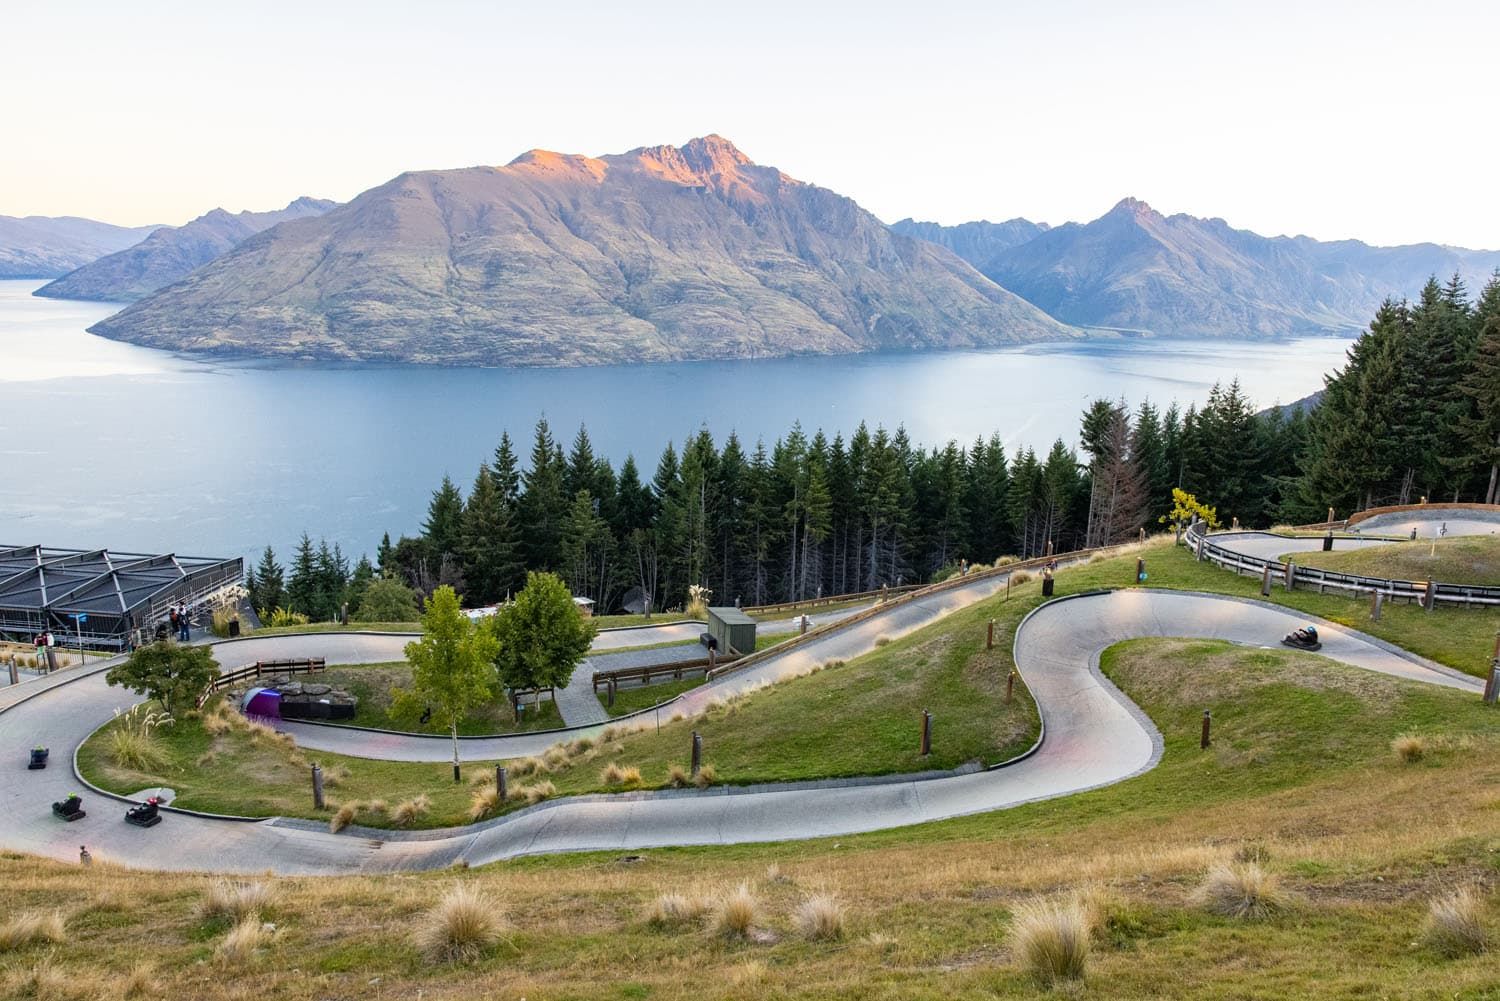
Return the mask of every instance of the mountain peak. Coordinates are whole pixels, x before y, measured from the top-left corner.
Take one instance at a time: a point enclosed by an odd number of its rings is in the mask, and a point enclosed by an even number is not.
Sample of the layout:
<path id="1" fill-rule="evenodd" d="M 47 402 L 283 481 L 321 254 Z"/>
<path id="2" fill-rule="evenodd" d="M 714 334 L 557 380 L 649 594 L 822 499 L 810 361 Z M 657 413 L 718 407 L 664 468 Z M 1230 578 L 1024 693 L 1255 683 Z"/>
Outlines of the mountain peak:
<path id="1" fill-rule="evenodd" d="M 1136 218 L 1151 217 L 1159 215 L 1149 204 L 1132 196 L 1125 196 L 1106 214 L 1110 216 L 1127 216 Z"/>
<path id="2" fill-rule="evenodd" d="M 754 166 L 753 162 L 729 140 L 716 133 L 689 140 L 680 147 L 665 145 L 638 148 L 627 154 L 649 172 L 662 178 L 690 185 L 710 185 L 721 188 L 733 185 L 741 179 L 742 168 Z"/>

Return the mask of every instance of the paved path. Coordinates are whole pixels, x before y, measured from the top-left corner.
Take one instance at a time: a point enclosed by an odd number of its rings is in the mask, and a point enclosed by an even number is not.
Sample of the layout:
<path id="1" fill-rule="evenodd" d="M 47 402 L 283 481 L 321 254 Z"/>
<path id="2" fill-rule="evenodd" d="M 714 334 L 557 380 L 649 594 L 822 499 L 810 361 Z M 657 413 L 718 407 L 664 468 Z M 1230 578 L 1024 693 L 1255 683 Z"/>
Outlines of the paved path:
<path id="1" fill-rule="evenodd" d="M 47 804 L 75 788 L 66 757 L 128 695 L 105 687 L 99 674 L 59 686 L 5 712 L 0 730 L 0 809 L 0 847 L 63 859 L 76 858 L 79 843 L 87 843 L 95 856 L 145 868 L 289 873 L 374 871 L 444 867 L 460 859 L 472 865 L 539 852 L 641 849 L 666 845 L 743 843 L 857 833 L 1004 808 L 1121 781 L 1152 766 L 1160 752 L 1155 728 L 1095 669 L 1098 652 L 1117 642 L 1140 636 L 1210 637 L 1255 645 L 1272 643 L 1306 617 L 1268 605 L 1207 595 L 1136 590 L 1079 597 L 1042 606 L 1018 630 L 1015 653 L 1044 717 L 1047 737 L 1036 754 L 1009 768 L 931 779 L 798 787 L 771 786 L 563 798 L 474 827 L 407 835 L 350 831 L 335 836 L 308 822 L 281 820 L 247 823 L 172 814 L 154 830 L 142 831 L 122 823 L 123 805 L 92 793 L 85 797 L 91 816 L 70 826 L 51 817 Z M 902 636 L 1005 586 L 1001 577 L 917 599 L 696 690 L 688 697 L 698 703 L 801 671 L 820 661 L 871 650 L 878 636 Z M 1330 623 L 1319 623 L 1325 656 L 1370 670 L 1476 693 L 1480 683 Z M 28 747 L 39 741 L 51 744 L 54 765 L 31 773 L 22 767 Z"/>

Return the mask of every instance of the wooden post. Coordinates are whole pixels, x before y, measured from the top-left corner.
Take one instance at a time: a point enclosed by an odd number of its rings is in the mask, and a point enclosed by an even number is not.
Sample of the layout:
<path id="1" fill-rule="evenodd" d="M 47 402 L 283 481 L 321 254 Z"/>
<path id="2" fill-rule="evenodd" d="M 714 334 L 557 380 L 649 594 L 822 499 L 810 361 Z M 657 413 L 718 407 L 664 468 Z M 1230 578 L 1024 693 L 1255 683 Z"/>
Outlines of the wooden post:
<path id="1" fill-rule="evenodd" d="M 1328 511 L 1327 523 L 1331 526 L 1334 521 L 1335 509 L 1329 506 Z"/>
<path id="2" fill-rule="evenodd" d="M 994 631 L 995 621 L 992 617 L 988 623 L 987 631 L 986 650 L 992 650 L 994 645 Z"/>
<path id="3" fill-rule="evenodd" d="M 1500 694 L 1500 632 L 1497 632 L 1494 657 L 1492 661 L 1491 669 L 1486 684 L 1483 697 L 1485 704 L 1495 704 Z"/>
<path id="4" fill-rule="evenodd" d="M 932 716 L 929 711 L 923 711 L 920 751 L 921 756 L 927 756 L 930 754 L 931 742 L 931 728 Z"/>
<path id="5" fill-rule="evenodd" d="M 1240 528 L 1238 516 L 1232 518 L 1232 531 L 1239 531 Z"/>
<path id="6" fill-rule="evenodd" d="M 508 771 L 507 766 L 496 764 L 496 786 L 499 802 L 502 804 L 508 801 Z"/>
<path id="7" fill-rule="evenodd" d="M 1135 582 L 1138 584 L 1144 583 L 1147 578 L 1146 569 L 1146 563 L 1144 558 L 1138 558 L 1137 562 Z"/>
<path id="8" fill-rule="evenodd" d="M 1286 591 L 1293 591 L 1295 583 L 1296 564 L 1289 560 L 1286 566 L 1284 582 Z"/>
<path id="9" fill-rule="evenodd" d="M 800 620 L 800 631 L 799 635 L 805 635 L 808 630 L 808 618 L 804 613 Z"/>
<path id="10" fill-rule="evenodd" d="M 1006 600 L 1008 601 L 1011 595 L 1012 579 L 1012 575 L 1008 574 L 1006 578 Z"/>
<path id="11" fill-rule="evenodd" d="M 453 780 L 456 785 L 461 782 L 461 767 L 459 762 L 455 761 L 452 765 Z"/>
<path id="12" fill-rule="evenodd" d="M 1261 592 L 1262 596 L 1269 596 L 1271 593 L 1271 568 L 1268 563 L 1263 569 L 1261 588 Z"/>
<path id="13" fill-rule="evenodd" d="M 702 744 L 702 740 L 701 735 L 696 731 L 692 731 L 691 758 L 691 773 L 692 777 L 696 778 L 699 772 L 701 764 Z"/>
<path id="14" fill-rule="evenodd" d="M 613 708 L 616 696 L 616 680 L 612 675 L 607 682 L 607 707 Z"/>
<path id="15" fill-rule="evenodd" d="M 1013 692 L 1016 676 L 1016 672 L 1013 668 L 1008 674 L 1005 700 L 1008 705 L 1013 701 Z"/>
<path id="16" fill-rule="evenodd" d="M 1380 621 L 1382 616 L 1383 602 L 1384 597 L 1383 593 L 1377 588 L 1372 591 L 1372 602 L 1371 617 L 1373 621 Z"/>
<path id="17" fill-rule="evenodd" d="M 1423 600 L 1423 607 L 1430 612 L 1434 610 L 1436 598 L 1436 581 L 1428 581 L 1426 587 Z"/>
<path id="18" fill-rule="evenodd" d="M 1054 549 L 1053 548 L 1053 541 L 1049 539 L 1046 544 L 1046 550 L 1045 555 L 1049 558 L 1053 556 Z"/>
<path id="19" fill-rule="evenodd" d="M 1142 526 L 1139 531 L 1139 542 L 1144 543 L 1146 540 L 1146 529 Z"/>
<path id="20" fill-rule="evenodd" d="M 1200 748 L 1205 749 L 1209 747 L 1211 742 L 1211 714 L 1209 710 L 1204 710 L 1202 720 L 1202 727 L 1200 743 Z"/>
<path id="21" fill-rule="evenodd" d="M 716 667 L 716 649 L 711 647 L 708 651 L 708 671 L 713 672 Z"/>
<path id="22" fill-rule="evenodd" d="M 311 769 L 312 785 L 314 808 L 322 811 L 325 807 L 322 771 L 320 765 L 313 763 Z"/>

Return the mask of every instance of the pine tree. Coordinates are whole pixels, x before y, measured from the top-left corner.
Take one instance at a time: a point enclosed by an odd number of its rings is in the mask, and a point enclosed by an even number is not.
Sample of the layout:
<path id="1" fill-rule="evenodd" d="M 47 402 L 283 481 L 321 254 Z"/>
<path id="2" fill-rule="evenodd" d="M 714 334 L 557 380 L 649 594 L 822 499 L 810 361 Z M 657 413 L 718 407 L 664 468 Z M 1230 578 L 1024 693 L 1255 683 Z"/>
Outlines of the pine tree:
<path id="1" fill-rule="evenodd" d="M 1474 354 L 1472 369 L 1462 382 L 1462 390 L 1471 403 L 1471 412 L 1461 424 L 1460 431 L 1476 466 L 1488 470 L 1482 497 L 1484 503 L 1500 503 L 1500 309 L 1487 317 Z M 1500 279 L 1490 285 L 1500 291 Z"/>
<path id="2" fill-rule="evenodd" d="M 562 464 L 546 420 L 542 417 L 536 426 L 529 468 L 522 477 L 524 488 L 518 507 L 518 526 L 520 534 L 522 560 L 527 570 L 540 571 L 556 568 L 560 559 L 559 544 L 562 520 L 566 512 Z"/>
<path id="3" fill-rule="evenodd" d="M 317 554 L 309 537 L 305 531 L 299 540 L 286 590 L 287 606 L 289 610 L 316 617 L 319 604 L 319 585 L 317 573 Z"/>
<path id="4" fill-rule="evenodd" d="M 446 473 L 439 488 L 433 493 L 429 506 L 427 518 L 422 527 L 423 535 L 437 558 L 458 554 L 460 550 L 464 502 L 462 494 Z"/>
<path id="5" fill-rule="evenodd" d="M 274 609 L 283 605 L 286 600 L 283 569 L 276 559 L 272 547 L 267 545 L 258 566 L 254 570 L 254 586 L 249 588 L 249 600 L 253 608 L 264 618 Z"/>
<path id="6" fill-rule="evenodd" d="M 519 546 L 510 508 L 504 501 L 500 485 L 488 465 L 481 465 L 464 510 L 460 535 L 460 548 L 469 592 L 465 597 L 471 604 L 491 604 L 504 598 L 520 585 L 524 573 L 516 554 Z"/>
<path id="7" fill-rule="evenodd" d="M 518 461 L 508 432 L 502 432 L 501 440 L 495 451 L 492 473 L 502 503 L 514 511 L 519 500 L 521 479 L 518 469 Z"/>

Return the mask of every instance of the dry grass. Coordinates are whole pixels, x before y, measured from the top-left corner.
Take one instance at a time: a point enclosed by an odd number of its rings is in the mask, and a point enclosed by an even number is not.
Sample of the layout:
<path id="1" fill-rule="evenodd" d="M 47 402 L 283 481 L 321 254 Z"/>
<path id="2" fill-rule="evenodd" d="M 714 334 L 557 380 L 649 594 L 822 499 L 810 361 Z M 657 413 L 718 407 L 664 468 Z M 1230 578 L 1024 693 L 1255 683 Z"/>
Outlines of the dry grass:
<path id="1" fill-rule="evenodd" d="M 451 889 L 438 904 L 425 915 L 417 936 L 420 950 L 430 960 L 439 962 L 464 963 L 475 961 L 500 940 L 502 925 L 497 907 L 476 888 L 467 884 L 459 884 Z"/>
<path id="2" fill-rule="evenodd" d="M 686 769 L 679 765 L 674 764 L 669 766 L 667 774 L 667 785 L 673 788 L 684 788 L 692 783 Z"/>
<path id="3" fill-rule="evenodd" d="M 223 965 L 240 965 L 250 960 L 256 952 L 269 943 L 272 930 L 262 923 L 258 915 L 250 914 L 240 920 L 234 925 L 215 949 L 214 955 L 216 960 Z"/>
<path id="4" fill-rule="evenodd" d="M 799 935 L 810 941 L 834 941 L 842 939 L 845 934 L 845 914 L 843 905 L 837 898 L 826 894 L 818 894 L 805 899 L 793 912 L 793 923 Z"/>
<path id="5" fill-rule="evenodd" d="M 546 763 L 540 758 L 534 756 L 517 760 L 507 766 L 509 776 L 515 778 L 523 778 L 533 775 L 545 774 L 549 769 Z"/>
<path id="6" fill-rule="evenodd" d="M 633 766 L 623 767 L 612 761 L 600 772 L 600 780 L 606 787 L 625 788 L 638 787 L 642 782 L 642 777 L 639 769 Z"/>
<path id="7" fill-rule="evenodd" d="M 741 883 L 735 889 L 719 900 L 715 908 L 713 922 L 715 933 L 725 938 L 744 939 L 749 936 L 759 913 L 759 906 L 747 883 Z"/>
<path id="8" fill-rule="evenodd" d="M 274 884 L 261 882 L 241 883 L 220 879 L 210 884 L 208 891 L 198 906 L 198 915 L 204 919 L 228 919 L 235 922 L 242 922 L 252 917 L 258 919 L 274 901 L 276 894 Z"/>
<path id="9" fill-rule="evenodd" d="M 132 998 L 146 996 L 155 992 L 157 981 L 157 974 L 153 965 L 145 961 L 135 964 L 120 985 L 121 995 L 126 998 Z"/>
<path id="10" fill-rule="evenodd" d="M 674 928 L 699 922 L 712 906 L 700 897 L 691 897 L 676 893 L 664 893 L 657 896 L 652 902 L 647 911 L 646 920 L 649 925 L 656 928 Z"/>
<path id="11" fill-rule="evenodd" d="M 1484 898 L 1473 888 L 1465 887 L 1434 899 L 1430 903 L 1423 934 L 1424 941 L 1444 956 L 1452 958 L 1481 953 L 1489 949 L 1490 937 L 1486 926 Z"/>
<path id="12" fill-rule="evenodd" d="M 485 819 L 495 814 L 502 805 L 498 789 L 492 784 L 485 787 L 475 790 L 471 797 L 469 816 L 472 821 L 477 821 Z"/>
<path id="13" fill-rule="evenodd" d="M 140 772 L 154 772 L 167 766 L 170 761 L 155 735 L 157 728 L 173 726 L 174 721 L 170 714 L 163 712 L 144 712 L 144 704 L 138 704 L 126 712 L 115 711 L 115 723 L 103 736 L 105 752 L 116 766 Z"/>
<path id="14" fill-rule="evenodd" d="M 430 799 L 425 793 L 399 804 L 391 811 L 391 820 L 396 827 L 403 828 L 408 827 L 430 811 L 431 805 Z"/>
<path id="15" fill-rule="evenodd" d="M 875 639 L 874 644 L 877 648 L 885 646 L 892 642 L 891 637 L 882 634 Z"/>
<path id="16" fill-rule="evenodd" d="M 698 774 L 693 780 L 694 784 L 700 789 L 705 789 L 713 785 L 719 780 L 715 768 L 710 764 L 703 764 L 700 768 Z"/>
<path id="17" fill-rule="evenodd" d="M 1407 763 L 1417 763 L 1426 755 L 1427 747 L 1425 739 L 1419 735 L 1412 734 L 1400 735 L 1392 741 L 1391 747 L 1398 760 Z"/>
<path id="18" fill-rule="evenodd" d="M 1277 877 L 1255 862 L 1229 862 L 1212 866 L 1194 896 L 1195 901 L 1206 910 L 1219 916 L 1252 920 L 1258 920 L 1271 917 L 1285 909 L 1289 901 Z"/>
<path id="19" fill-rule="evenodd" d="M 331 833 L 336 833 L 353 823 L 361 805 L 358 801 L 350 801 L 341 805 L 329 822 L 329 829 Z"/>
<path id="20" fill-rule="evenodd" d="M 1040 983 L 1048 985 L 1081 979 L 1084 975 L 1090 950 L 1092 934 L 1091 920 L 1083 905 L 1076 901 L 1034 900 L 1018 906 L 1014 911 L 1009 936 L 1010 946 L 1020 964 Z"/>
<path id="21" fill-rule="evenodd" d="M 56 944 L 64 941 L 66 934 L 65 923 L 60 913 L 55 912 L 24 912 L 11 917 L 0 925 L 0 952 L 9 952 L 44 943 Z"/>
<path id="22" fill-rule="evenodd" d="M 557 791 L 555 785 L 549 780 L 527 785 L 519 789 L 520 798 L 524 799 L 528 804 L 533 805 L 556 795 Z"/>

